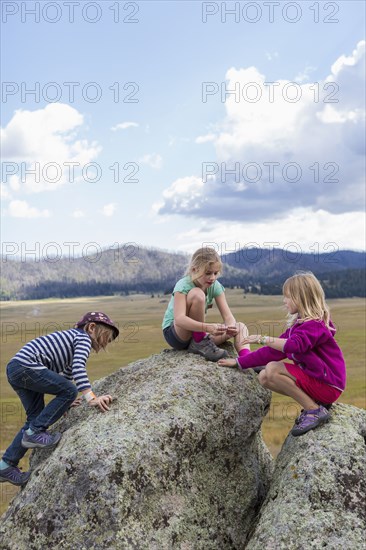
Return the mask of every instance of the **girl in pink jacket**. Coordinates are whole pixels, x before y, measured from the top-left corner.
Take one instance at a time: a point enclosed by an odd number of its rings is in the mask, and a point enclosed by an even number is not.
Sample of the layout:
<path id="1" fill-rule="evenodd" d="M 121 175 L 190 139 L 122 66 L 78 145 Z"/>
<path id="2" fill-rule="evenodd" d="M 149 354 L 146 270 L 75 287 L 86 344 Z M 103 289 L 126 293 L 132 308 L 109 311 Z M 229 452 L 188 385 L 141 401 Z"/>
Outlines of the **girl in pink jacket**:
<path id="1" fill-rule="evenodd" d="M 266 346 L 236 359 L 222 359 L 217 363 L 222 366 L 233 366 L 237 364 L 241 369 L 263 367 L 259 374 L 259 382 L 266 388 L 291 397 L 304 407 L 291 432 L 296 437 L 330 420 L 330 415 L 326 407 L 337 400 L 345 388 L 346 370 L 343 354 L 334 337 L 335 328 L 331 321 L 323 290 L 319 282 L 311 272 L 298 273 L 286 280 L 283 286 L 284 303 L 288 313 L 288 328 L 279 338 L 259 335 L 249 335 L 243 343 L 258 343 Z M 287 363 L 285 359 L 290 359 L 294 363 Z"/>

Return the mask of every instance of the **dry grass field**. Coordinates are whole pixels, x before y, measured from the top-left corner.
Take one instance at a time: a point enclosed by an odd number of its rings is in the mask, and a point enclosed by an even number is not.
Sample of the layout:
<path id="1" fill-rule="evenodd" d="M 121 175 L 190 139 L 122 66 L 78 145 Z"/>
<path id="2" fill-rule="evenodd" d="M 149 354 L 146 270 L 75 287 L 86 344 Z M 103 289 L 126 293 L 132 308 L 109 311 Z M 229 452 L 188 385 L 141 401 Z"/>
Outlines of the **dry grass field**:
<path id="1" fill-rule="evenodd" d="M 24 421 L 24 412 L 18 399 L 6 379 L 5 368 L 8 361 L 24 343 L 37 336 L 54 331 L 70 328 L 86 311 L 97 310 L 105 312 L 118 323 L 121 332 L 119 340 L 110 345 L 106 353 L 92 354 L 88 362 L 88 372 L 92 381 L 102 377 L 136 360 L 159 352 L 166 347 L 161 331 L 161 322 L 169 297 L 161 296 L 132 295 L 130 296 L 100 297 L 73 299 L 13 302 L 0 302 L 1 319 L 0 392 L 1 430 L 0 451 L 4 451 Z M 365 408 L 365 299 L 354 298 L 329 300 L 333 320 L 338 328 L 337 339 L 344 352 L 348 369 L 348 379 L 347 388 L 339 401 Z M 260 332 L 264 334 L 277 335 L 284 329 L 284 313 L 281 296 L 244 296 L 241 290 L 227 290 L 227 299 L 236 318 L 246 323 L 252 333 Z M 264 439 L 273 456 L 277 455 L 299 411 L 299 406 L 290 399 L 273 393 L 270 411 L 263 423 L 263 433 Z M 13 495 L 20 489 L 3 482 L 0 486 L 0 512 L 5 511 Z M 208 315 L 208 321 L 220 321 L 218 311 L 214 308 Z M 28 468 L 27 460 L 24 458 L 23 468 Z"/>

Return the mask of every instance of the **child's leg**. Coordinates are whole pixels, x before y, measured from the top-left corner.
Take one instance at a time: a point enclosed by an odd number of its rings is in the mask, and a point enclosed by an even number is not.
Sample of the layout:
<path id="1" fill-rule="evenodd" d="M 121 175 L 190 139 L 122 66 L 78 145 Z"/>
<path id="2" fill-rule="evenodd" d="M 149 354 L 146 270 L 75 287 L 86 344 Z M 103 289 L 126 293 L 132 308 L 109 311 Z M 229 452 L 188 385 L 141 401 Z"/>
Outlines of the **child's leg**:
<path id="1" fill-rule="evenodd" d="M 318 405 L 322 405 L 329 408 L 331 404 L 337 400 L 341 394 L 341 390 L 337 389 L 318 379 L 313 378 L 303 371 L 298 365 L 285 363 L 286 369 L 288 370 L 289 374 L 296 378 L 296 385 L 312 398 Z"/>
<path id="2" fill-rule="evenodd" d="M 314 390 L 315 380 L 309 386 L 309 394 L 298 386 L 298 379 L 290 373 L 285 364 L 281 362 L 272 362 L 267 365 L 265 370 L 259 373 L 259 377 L 261 384 L 270 389 L 279 393 L 293 397 L 303 407 L 303 411 L 296 421 L 294 426 L 291 431 L 292 436 L 299 436 L 304 434 L 329 420 L 330 416 L 329 412 L 324 407 L 319 405 L 314 399 Z M 290 371 L 292 365 L 288 365 Z M 310 392 L 313 397 L 310 397 Z"/>
<path id="3" fill-rule="evenodd" d="M 192 319 L 200 322 L 204 323 L 205 319 L 205 294 L 199 287 L 191 289 L 187 295 L 187 308 L 186 315 Z M 182 328 L 177 326 L 174 322 L 174 328 L 178 336 L 181 340 L 186 341 L 190 339 L 195 333 Z M 206 334 L 203 330 L 201 333 L 196 333 L 197 334 L 201 334 L 202 338 Z"/>
<path id="4" fill-rule="evenodd" d="M 18 363 L 13 363 L 7 366 L 7 373 L 9 382 L 20 398 L 27 415 L 27 421 L 23 428 L 17 434 L 12 443 L 3 456 L 3 460 L 11 465 L 16 466 L 20 459 L 24 456 L 26 449 L 22 447 L 21 443 L 26 429 L 30 428 L 36 433 L 43 432 L 52 424 L 60 418 L 77 396 L 77 389 L 71 382 L 60 375 L 51 371 L 48 368 L 37 370 L 25 367 Z M 57 395 L 45 408 L 43 397 L 45 393 Z"/>
<path id="5" fill-rule="evenodd" d="M 35 391 L 44 394 L 49 394 L 57 396 L 45 406 L 37 417 L 30 419 L 30 427 L 36 433 L 44 431 L 58 420 L 68 409 L 71 404 L 76 398 L 78 393 L 77 389 L 73 383 L 62 376 L 48 369 L 44 369 L 37 371 L 33 371 L 26 386 Z"/>
<path id="6" fill-rule="evenodd" d="M 174 323 L 174 328 L 177 335 L 181 340 L 185 341 L 190 340 L 189 346 L 187 348 L 188 353 L 192 353 L 200 355 L 211 361 L 215 362 L 227 355 L 226 350 L 222 350 L 216 346 L 212 338 L 209 338 L 204 330 L 205 312 L 205 302 L 206 298 L 204 292 L 198 287 L 190 290 L 187 296 L 187 302 L 186 315 L 192 319 L 201 323 L 202 323 L 202 331 L 191 331 L 185 330 L 179 327 Z"/>
<path id="7" fill-rule="evenodd" d="M 243 341 L 249 334 L 248 330 L 245 324 L 239 321 L 236 325 L 238 331 L 234 338 L 234 346 L 236 350 L 238 355 L 244 355 L 250 352 L 250 344 L 244 344 Z M 215 336 L 214 339 L 216 345 L 219 345 L 233 337 L 230 333 L 226 333 L 219 336 Z"/>
<path id="8" fill-rule="evenodd" d="M 24 389 L 13 385 L 13 388 L 17 393 L 27 414 L 27 420 L 22 429 L 18 432 L 10 446 L 6 450 L 2 458 L 9 466 L 17 466 L 19 462 L 28 450 L 26 448 L 22 447 L 21 442 L 25 431 L 29 428 L 30 422 L 40 414 L 44 407 L 44 395 L 39 393 Z"/>
<path id="9" fill-rule="evenodd" d="M 270 362 L 265 369 L 260 372 L 258 378 L 260 383 L 265 387 L 280 394 L 292 397 L 295 400 L 306 410 L 318 409 L 318 404 L 307 394 L 296 385 L 296 378 L 288 372 L 283 362 Z"/>
<path id="10" fill-rule="evenodd" d="M 237 352 L 240 357 L 240 355 L 244 355 L 249 352 L 250 352 L 250 345 L 248 344 L 244 344 L 243 341 L 249 334 L 249 332 L 245 324 L 240 322 L 238 323 L 239 327 L 238 326 L 239 330 L 238 334 L 234 337 L 234 345 Z"/>

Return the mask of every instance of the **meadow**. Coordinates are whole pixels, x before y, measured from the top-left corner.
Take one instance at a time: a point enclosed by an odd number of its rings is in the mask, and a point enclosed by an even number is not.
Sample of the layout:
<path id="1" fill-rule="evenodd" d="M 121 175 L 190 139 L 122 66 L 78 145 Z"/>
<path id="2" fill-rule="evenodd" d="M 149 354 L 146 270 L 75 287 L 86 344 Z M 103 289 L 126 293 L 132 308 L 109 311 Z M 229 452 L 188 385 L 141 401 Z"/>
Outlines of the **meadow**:
<path id="1" fill-rule="evenodd" d="M 168 300 L 168 296 L 156 295 L 132 295 L 128 296 L 99 297 L 56 300 L 1 302 L 0 403 L 1 420 L 0 449 L 2 454 L 24 422 L 24 413 L 19 400 L 6 379 L 5 368 L 10 358 L 29 340 L 46 333 L 69 328 L 87 311 L 104 311 L 119 325 L 120 333 L 118 340 L 110 345 L 105 353 L 92 354 L 88 362 L 88 371 L 91 381 L 98 379 L 136 360 L 158 353 L 167 347 L 161 333 L 161 322 Z M 340 402 L 366 408 L 365 377 L 365 300 L 360 298 L 328 300 L 333 320 L 337 328 L 337 339 L 344 353 L 348 370 L 347 388 L 341 397 Z M 251 333 L 259 333 L 277 336 L 284 330 L 284 312 L 281 296 L 244 295 L 242 290 L 226 290 L 228 302 L 236 318 L 246 323 Z M 273 393 L 270 409 L 262 425 L 263 437 L 273 456 L 277 455 L 300 409 L 292 399 Z M 19 489 L 3 482 L 0 486 L 0 513 L 5 511 L 10 500 Z M 208 312 L 208 321 L 221 321 L 216 307 Z M 26 457 L 21 464 L 24 470 L 29 466 Z"/>

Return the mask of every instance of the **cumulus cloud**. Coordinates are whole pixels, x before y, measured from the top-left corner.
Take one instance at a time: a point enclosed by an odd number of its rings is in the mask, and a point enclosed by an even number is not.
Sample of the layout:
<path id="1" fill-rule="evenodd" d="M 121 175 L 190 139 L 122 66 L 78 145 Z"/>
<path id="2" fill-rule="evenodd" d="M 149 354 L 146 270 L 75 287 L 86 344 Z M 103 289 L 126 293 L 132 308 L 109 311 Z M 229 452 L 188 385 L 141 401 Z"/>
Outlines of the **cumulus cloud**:
<path id="1" fill-rule="evenodd" d="M 11 217 L 20 218 L 46 218 L 50 217 L 50 213 L 48 209 L 40 210 L 34 207 L 31 207 L 26 201 L 20 200 L 12 200 L 9 204 L 8 209 L 8 213 Z"/>
<path id="2" fill-rule="evenodd" d="M 178 179 L 167 189 L 163 193 L 163 199 L 171 205 L 173 210 L 176 208 L 183 208 L 189 211 L 193 211 L 202 207 L 204 184 L 200 178 L 193 176 Z M 163 208 L 164 203 L 160 203 L 160 205 L 154 205 L 155 212 Z"/>
<path id="3" fill-rule="evenodd" d="M 77 219 L 80 218 L 85 217 L 85 212 L 79 209 L 72 211 L 72 217 Z"/>
<path id="4" fill-rule="evenodd" d="M 296 76 L 295 75 L 294 81 L 298 83 L 302 83 L 307 81 L 310 80 L 310 74 L 316 70 L 316 67 L 310 66 L 306 66 L 304 70 L 299 72 Z"/>
<path id="5" fill-rule="evenodd" d="M 227 117 L 218 125 L 213 142 L 217 155 L 203 161 L 201 173 L 190 177 L 184 189 L 182 183 L 187 177 L 175 181 L 163 194 L 163 199 L 158 209 L 158 214 L 178 214 L 223 220 L 250 221 L 280 219 L 301 207 L 313 212 L 323 211 L 333 214 L 360 211 L 364 203 L 364 132 L 365 110 L 364 97 L 365 67 L 364 62 L 365 42 L 360 42 L 350 56 L 342 56 L 332 65 L 330 74 L 317 83 L 298 83 L 282 80 L 269 84 L 256 67 L 227 70 L 227 90 L 236 90 L 237 94 L 227 95 L 225 105 Z M 220 101 L 220 97 L 208 97 L 207 101 Z M 207 137 L 207 141 L 212 141 L 212 131 Z M 200 142 L 205 142 L 204 136 L 199 137 Z"/>
<path id="6" fill-rule="evenodd" d="M 145 164 L 149 166 L 154 169 L 160 169 L 162 166 L 162 159 L 161 155 L 154 153 L 150 154 L 147 154 L 138 159 L 138 163 Z"/>
<path id="7" fill-rule="evenodd" d="M 3 181 L 4 185 L 11 185 L 14 191 L 16 177 L 19 191 L 36 192 L 48 190 L 53 190 L 66 183 L 72 183 L 80 178 L 79 174 L 84 167 L 95 159 L 101 151 L 101 147 L 95 141 L 91 143 L 84 139 L 77 139 L 77 132 L 83 124 L 83 116 L 74 108 L 68 105 L 59 103 L 48 104 L 45 108 L 34 111 L 17 110 L 5 128 L 1 128 L 2 155 L 4 160 Z"/>
<path id="8" fill-rule="evenodd" d="M 6 200 L 11 198 L 11 194 L 9 191 L 8 187 L 1 183 L 0 186 L 0 194 L 1 200 Z"/>
<path id="9" fill-rule="evenodd" d="M 9 187 L 14 191 L 19 191 L 21 187 L 20 179 L 19 176 L 15 175 L 11 175 L 9 179 Z"/>
<path id="10" fill-rule="evenodd" d="M 112 217 L 116 211 L 117 205 L 116 203 L 110 203 L 105 205 L 104 205 L 101 212 L 103 213 L 101 214 L 107 217 Z"/>
<path id="11" fill-rule="evenodd" d="M 195 139 L 195 143 L 200 144 L 204 143 L 211 142 L 215 141 L 216 137 L 216 135 L 212 133 L 201 136 L 199 136 Z"/>
<path id="12" fill-rule="evenodd" d="M 249 223 L 222 221 L 212 224 L 203 220 L 193 229 L 181 232 L 176 239 L 177 248 L 191 253 L 205 244 L 210 243 L 220 254 L 224 254 L 245 248 L 257 247 L 262 248 L 280 248 L 297 253 L 309 252 L 318 253 L 331 253 L 337 250 L 348 249 L 352 242 L 352 249 L 364 250 L 365 215 L 355 218 L 354 213 L 331 214 L 323 210 L 315 211 L 304 208 L 296 208 L 290 213 L 285 215 L 280 219 L 272 220 L 270 225 L 260 220 Z M 330 234 L 326 228 L 332 228 Z"/>
<path id="13" fill-rule="evenodd" d="M 122 130 L 129 129 L 127 128 L 139 127 L 139 124 L 135 122 L 129 122 L 125 121 L 127 122 L 123 122 L 116 125 L 111 128 L 112 131 Z"/>

